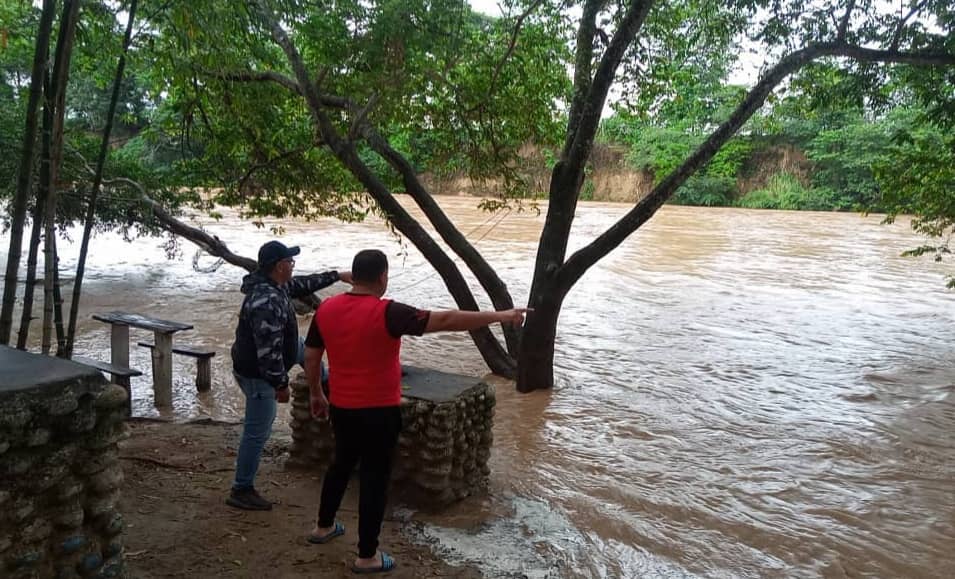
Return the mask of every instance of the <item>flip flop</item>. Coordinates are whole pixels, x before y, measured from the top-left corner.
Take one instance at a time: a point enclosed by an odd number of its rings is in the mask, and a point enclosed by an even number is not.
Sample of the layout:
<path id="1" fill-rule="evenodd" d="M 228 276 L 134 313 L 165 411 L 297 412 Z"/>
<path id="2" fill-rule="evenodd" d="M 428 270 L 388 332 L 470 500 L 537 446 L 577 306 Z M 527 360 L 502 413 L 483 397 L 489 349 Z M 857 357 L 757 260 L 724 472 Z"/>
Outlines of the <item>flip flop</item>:
<path id="1" fill-rule="evenodd" d="M 336 521 L 333 530 L 326 535 L 320 536 L 310 533 L 307 537 L 307 541 L 312 544 L 324 544 L 337 537 L 344 535 L 345 531 L 345 526 Z"/>
<path id="2" fill-rule="evenodd" d="M 362 568 L 364 567 L 351 566 L 351 571 L 356 574 L 364 574 L 385 573 L 394 570 L 397 566 L 397 564 L 393 557 L 382 551 L 381 556 L 382 563 L 380 567 Z"/>

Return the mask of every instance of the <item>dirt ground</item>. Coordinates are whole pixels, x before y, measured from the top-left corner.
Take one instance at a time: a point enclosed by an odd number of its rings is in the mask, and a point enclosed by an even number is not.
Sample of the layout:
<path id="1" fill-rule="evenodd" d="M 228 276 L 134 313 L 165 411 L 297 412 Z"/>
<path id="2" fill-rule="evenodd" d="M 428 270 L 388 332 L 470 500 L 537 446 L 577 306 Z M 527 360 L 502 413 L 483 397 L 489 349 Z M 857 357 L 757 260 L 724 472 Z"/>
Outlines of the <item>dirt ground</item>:
<path id="1" fill-rule="evenodd" d="M 320 474 L 285 470 L 283 456 L 289 444 L 287 436 L 275 435 L 265 450 L 256 485 L 266 498 L 279 502 L 271 512 L 244 512 L 224 505 L 231 481 L 241 426 L 207 421 L 187 424 L 136 420 L 129 422 L 129 439 L 121 443 L 120 454 L 126 478 L 121 506 L 126 523 L 126 560 L 130 577 L 138 579 L 160 577 L 205 578 L 222 577 L 239 578 L 356 577 L 349 569 L 356 554 L 357 530 L 357 479 L 351 483 L 338 518 L 347 527 L 346 535 L 324 545 L 309 545 L 304 538 L 314 521 L 320 486 Z M 395 557 L 399 567 L 385 576 L 399 578 L 444 577 L 467 579 L 482 577 L 476 569 L 450 566 L 437 558 L 428 547 L 415 544 L 401 531 L 411 528 L 388 513 L 382 530 L 381 548 Z"/>

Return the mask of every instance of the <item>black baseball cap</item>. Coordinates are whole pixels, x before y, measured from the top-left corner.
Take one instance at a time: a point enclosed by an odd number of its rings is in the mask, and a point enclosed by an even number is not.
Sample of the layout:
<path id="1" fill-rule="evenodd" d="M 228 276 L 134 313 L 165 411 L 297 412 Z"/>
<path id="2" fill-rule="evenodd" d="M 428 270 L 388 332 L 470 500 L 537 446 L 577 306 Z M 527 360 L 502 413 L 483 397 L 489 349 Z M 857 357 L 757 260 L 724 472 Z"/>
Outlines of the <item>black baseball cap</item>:
<path id="1" fill-rule="evenodd" d="M 280 242 L 272 240 L 266 243 L 261 246 L 258 253 L 258 265 L 261 270 L 281 260 L 295 256 L 300 253 L 300 247 L 296 246 L 288 247 Z"/>

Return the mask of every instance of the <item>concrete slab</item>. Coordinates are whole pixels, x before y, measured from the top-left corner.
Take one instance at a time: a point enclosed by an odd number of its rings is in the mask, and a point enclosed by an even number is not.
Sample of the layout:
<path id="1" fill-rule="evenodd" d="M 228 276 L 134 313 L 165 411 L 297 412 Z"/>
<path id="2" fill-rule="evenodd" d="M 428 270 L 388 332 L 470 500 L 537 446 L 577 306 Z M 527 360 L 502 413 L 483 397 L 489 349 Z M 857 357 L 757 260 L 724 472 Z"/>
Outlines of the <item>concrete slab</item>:
<path id="1" fill-rule="evenodd" d="M 46 386 L 59 385 L 80 380 L 88 381 L 93 380 L 104 380 L 101 374 L 95 369 L 72 362 L 68 360 L 26 352 L 0 345 L 0 394 L 25 390 Z"/>
<path id="2" fill-rule="evenodd" d="M 402 397 L 421 399 L 439 404 L 453 400 L 462 393 L 478 385 L 482 379 L 469 376 L 447 373 L 424 368 L 402 365 Z"/>

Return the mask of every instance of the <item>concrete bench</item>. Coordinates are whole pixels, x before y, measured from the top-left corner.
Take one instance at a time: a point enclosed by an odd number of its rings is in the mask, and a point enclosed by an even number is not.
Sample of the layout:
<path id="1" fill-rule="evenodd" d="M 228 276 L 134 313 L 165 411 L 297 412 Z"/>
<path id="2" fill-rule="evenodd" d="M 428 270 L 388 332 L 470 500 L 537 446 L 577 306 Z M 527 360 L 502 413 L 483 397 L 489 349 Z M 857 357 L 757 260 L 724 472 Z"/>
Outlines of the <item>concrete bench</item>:
<path id="1" fill-rule="evenodd" d="M 127 411 L 131 416 L 131 393 L 130 378 L 143 375 L 141 371 L 116 364 L 101 361 L 81 356 L 73 356 L 71 361 L 95 368 L 111 375 L 111 382 L 121 386 L 127 391 Z"/>
<path id="2" fill-rule="evenodd" d="M 172 346 L 172 353 L 192 357 L 197 359 L 197 371 L 196 382 L 197 390 L 204 391 L 211 389 L 211 358 L 215 356 L 215 351 L 198 347 L 185 345 Z M 138 346 L 153 349 L 155 345 L 148 342 L 138 342 Z"/>
<path id="3" fill-rule="evenodd" d="M 122 385 L 124 384 L 117 380 L 123 380 L 128 387 L 130 377 L 142 376 L 142 372 L 138 370 L 114 364 L 80 356 L 73 356 L 72 361 L 85 365 L 93 367 L 103 372 L 111 374 L 114 383 Z"/>

